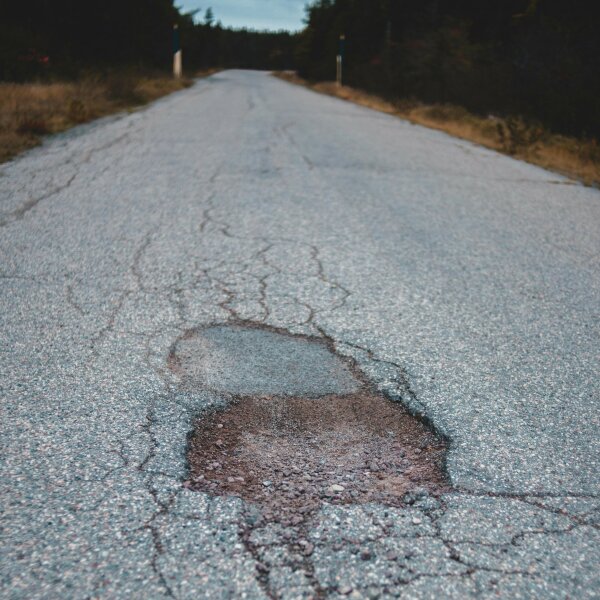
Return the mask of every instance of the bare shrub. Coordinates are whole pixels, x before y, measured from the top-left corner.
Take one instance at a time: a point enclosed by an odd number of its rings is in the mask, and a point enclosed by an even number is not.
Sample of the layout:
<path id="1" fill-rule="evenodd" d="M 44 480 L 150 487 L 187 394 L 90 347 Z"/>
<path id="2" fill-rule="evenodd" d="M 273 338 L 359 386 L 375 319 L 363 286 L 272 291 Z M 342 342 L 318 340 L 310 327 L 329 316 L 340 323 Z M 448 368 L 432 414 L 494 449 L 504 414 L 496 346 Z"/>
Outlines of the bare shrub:
<path id="1" fill-rule="evenodd" d="M 472 115 L 465 109 L 459 106 L 446 104 L 437 104 L 424 108 L 423 113 L 424 116 L 431 119 L 442 122 L 447 121 L 451 121 L 470 120 Z"/>
<path id="2" fill-rule="evenodd" d="M 108 98 L 113 101 L 123 105 L 139 104 L 146 101 L 145 97 L 140 92 L 137 85 L 139 80 L 125 73 L 116 73 L 111 75 L 106 78 L 105 86 Z"/>
<path id="3" fill-rule="evenodd" d="M 577 144 L 578 156 L 582 161 L 600 165 L 600 145 L 596 139 L 589 140 L 581 141 Z"/>
<path id="4" fill-rule="evenodd" d="M 537 144 L 542 141 L 546 133 L 543 127 L 539 123 L 525 121 L 522 117 L 516 116 L 511 116 L 504 120 L 497 123 L 497 130 L 500 143 L 503 150 L 510 155 L 514 155 L 523 150 L 532 148 Z"/>
<path id="5" fill-rule="evenodd" d="M 70 120 L 75 123 L 84 123 L 87 119 L 87 112 L 84 103 L 79 99 L 75 98 L 70 100 L 68 111 L 68 115 Z"/>

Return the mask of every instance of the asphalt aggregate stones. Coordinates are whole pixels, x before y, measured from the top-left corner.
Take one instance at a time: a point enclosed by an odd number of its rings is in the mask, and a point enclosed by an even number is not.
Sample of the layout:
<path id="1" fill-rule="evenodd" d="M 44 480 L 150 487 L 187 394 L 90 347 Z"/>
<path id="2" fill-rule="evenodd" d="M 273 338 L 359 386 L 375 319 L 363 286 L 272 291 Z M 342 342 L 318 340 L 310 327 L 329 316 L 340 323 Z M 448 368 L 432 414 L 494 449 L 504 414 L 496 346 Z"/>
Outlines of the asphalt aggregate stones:
<path id="1" fill-rule="evenodd" d="M 0 444 L 0 597 L 10 599 L 84 598 L 333 598 L 598 598 L 600 553 L 599 516 L 599 400 L 600 193 L 554 174 L 443 134 L 277 80 L 265 73 L 226 70 L 141 110 L 78 127 L 0 167 Z"/>

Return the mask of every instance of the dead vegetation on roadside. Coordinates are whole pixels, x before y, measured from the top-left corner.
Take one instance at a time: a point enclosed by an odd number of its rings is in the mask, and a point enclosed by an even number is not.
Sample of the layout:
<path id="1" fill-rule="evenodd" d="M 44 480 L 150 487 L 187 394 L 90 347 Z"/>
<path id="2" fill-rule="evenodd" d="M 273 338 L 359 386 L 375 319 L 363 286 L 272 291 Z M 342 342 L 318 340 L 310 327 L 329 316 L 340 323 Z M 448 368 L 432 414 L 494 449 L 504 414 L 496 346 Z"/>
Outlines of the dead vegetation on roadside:
<path id="1" fill-rule="evenodd" d="M 193 81 L 189 79 L 176 80 L 166 75 L 138 75 L 127 72 L 119 72 L 106 76 L 91 75 L 76 82 L 32 83 L 0 83 L 0 162 L 4 162 L 21 152 L 39 144 L 43 135 L 60 132 L 79 124 L 113 113 L 145 104 L 169 93 L 188 87 Z"/>
<path id="2" fill-rule="evenodd" d="M 494 116 L 483 117 L 471 113 L 463 107 L 452 105 L 428 105 L 409 100 L 389 101 L 377 96 L 347 86 L 339 87 L 333 82 L 312 83 L 291 72 L 275 72 L 276 76 L 287 81 L 376 110 L 408 120 L 413 123 L 443 131 L 457 137 L 468 140 L 562 174 L 589 185 L 600 186 L 600 145 L 595 139 L 585 140 L 554 134 L 535 123 L 527 122 L 519 117 L 502 118 Z"/>

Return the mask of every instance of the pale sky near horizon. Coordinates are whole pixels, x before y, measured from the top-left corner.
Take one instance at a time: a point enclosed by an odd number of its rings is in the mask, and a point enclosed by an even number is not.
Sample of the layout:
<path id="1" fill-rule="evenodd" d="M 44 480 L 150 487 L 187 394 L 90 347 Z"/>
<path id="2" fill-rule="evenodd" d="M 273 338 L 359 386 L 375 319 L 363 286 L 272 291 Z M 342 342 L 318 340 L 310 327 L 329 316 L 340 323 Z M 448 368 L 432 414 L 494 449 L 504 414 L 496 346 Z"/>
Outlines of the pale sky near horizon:
<path id="1" fill-rule="evenodd" d="M 185 12 L 200 8 L 197 18 L 202 19 L 206 8 L 211 6 L 216 20 L 220 20 L 225 27 L 246 27 L 251 29 L 288 30 L 296 31 L 303 28 L 304 7 L 308 0 L 175 0 L 175 6 L 182 7 L 180 11 Z"/>

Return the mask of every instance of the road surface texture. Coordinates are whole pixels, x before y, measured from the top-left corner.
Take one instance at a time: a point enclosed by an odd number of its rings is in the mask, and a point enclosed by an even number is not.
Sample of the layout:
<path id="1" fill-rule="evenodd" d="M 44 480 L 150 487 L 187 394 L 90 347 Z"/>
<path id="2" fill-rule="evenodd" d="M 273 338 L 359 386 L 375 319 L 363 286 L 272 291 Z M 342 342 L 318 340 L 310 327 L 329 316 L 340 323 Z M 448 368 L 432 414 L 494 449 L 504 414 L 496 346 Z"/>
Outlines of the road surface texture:
<path id="1" fill-rule="evenodd" d="M 2 415 L 0 590 L 1 598 L 598 598 L 600 594 L 599 475 L 600 193 L 543 170 L 437 132 L 285 83 L 264 73 L 226 71 L 132 114 L 106 119 L 49 139 L 43 146 L 0 168 L 0 295 Z M 299 390 L 352 388 L 347 358 L 377 389 L 428 421 L 449 445 L 445 466 L 450 488 L 440 496 L 419 489 L 401 506 L 323 502 L 297 549 L 282 525 L 257 526 L 261 518 L 243 499 L 197 492 L 186 485 L 188 437 L 198 416 L 227 404 L 228 392 L 274 393 L 236 354 L 235 332 L 254 331 L 260 323 L 279 335 L 301 334 L 314 367 L 314 382 L 291 377 Z M 189 350 L 201 375 L 197 385 L 183 384 L 172 352 L 200 332 L 203 342 Z M 256 357 L 297 352 L 279 338 Z M 288 368 L 274 369 L 276 392 Z"/>

